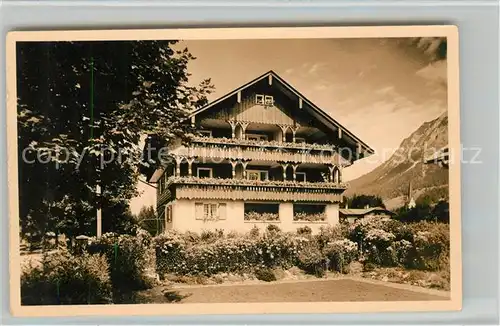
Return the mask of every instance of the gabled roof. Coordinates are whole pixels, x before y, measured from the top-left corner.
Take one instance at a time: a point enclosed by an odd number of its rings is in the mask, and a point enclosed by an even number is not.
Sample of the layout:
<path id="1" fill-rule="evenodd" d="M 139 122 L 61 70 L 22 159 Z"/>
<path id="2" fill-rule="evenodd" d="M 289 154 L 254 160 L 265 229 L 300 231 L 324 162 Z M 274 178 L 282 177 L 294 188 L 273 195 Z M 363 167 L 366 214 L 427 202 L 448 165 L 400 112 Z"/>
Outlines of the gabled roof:
<path id="1" fill-rule="evenodd" d="M 394 213 L 382 207 L 370 207 L 366 208 L 359 209 L 353 208 L 343 208 L 339 209 L 339 213 L 344 214 L 342 215 L 357 216 L 363 216 L 368 214 L 374 211 L 382 211 L 386 213 L 391 215 L 394 214 Z"/>
<path id="2" fill-rule="evenodd" d="M 341 129 L 343 134 L 347 135 L 362 146 L 363 149 L 370 154 L 374 154 L 374 150 L 368 145 L 353 134 L 329 115 L 309 100 L 288 83 L 273 71 L 272 70 L 265 73 L 234 90 L 215 100 L 203 107 L 196 110 L 190 114 L 190 118 L 199 114 L 211 108 L 217 104 L 235 95 L 239 92 L 272 75 L 273 80 L 276 80 L 299 98 L 315 112 L 324 118 L 324 119 L 337 128 Z"/>

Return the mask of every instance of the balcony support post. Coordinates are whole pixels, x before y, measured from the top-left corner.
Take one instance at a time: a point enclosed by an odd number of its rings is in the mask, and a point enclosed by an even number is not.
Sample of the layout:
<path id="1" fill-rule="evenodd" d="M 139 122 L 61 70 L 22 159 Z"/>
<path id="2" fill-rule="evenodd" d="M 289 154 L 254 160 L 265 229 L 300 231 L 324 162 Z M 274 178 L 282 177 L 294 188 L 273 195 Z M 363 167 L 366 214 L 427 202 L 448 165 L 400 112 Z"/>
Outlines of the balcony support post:
<path id="1" fill-rule="evenodd" d="M 292 142 L 295 143 L 296 141 L 296 133 L 300 127 L 301 126 L 292 126 L 294 127 L 290 127 L 290 128 L 292 132 Z"/>
<path id="2" fill-rule="evenodd" d="M 282 142 L 286 142 L 286 133 L 289 127 L 288 125 L 277 125 L 281 128 L 282 132 Z"/>
<path id="3" fill-rule="evenodd" d="M 186 159 L 188 164 L 188 176 L 191 177 L 192 177 L 192 163 L 193 163 L 195 159 L 194 157 L 190 157 Z"/>
<path id="4" fill-rule="evenodd" d="M 232 167 L 232 178 L 235 179 L 236 177 L 236 167 L 238 163 L 238 161 L 236 160 L 230 160 L 230 163 Z"/>
<path id="5" fill-rule="evenodd" d="M 242 132 L 241 139 L 245 139 L 246 129 L 248 127 L 249 123 L 247 122 L 241 122 L 240 120 L 239 124 L 241 127 Z"/>
<path id="6" fill-rule="evenodd" d="M 242 174 L 244 179 L 246 179 L 247 174 L 246 170 L 247 164 L 248 166 L 249 161 L 241 160 L 240 162 L 243 168 L 243 170 Z"/>
<path id="7" fill-rule="evenodd" d="M 286 179 L 287 169 L 289 164 L 287 163 L 280 163 L 283 169 L 283 181 L 287 180 Z"/>
<path id="8" fill-rule="evenodd" d="M 336 180 L 336 175 L 335 177 L 336 172 L 335 167 L 334 165 L 327 165 L 328 168 L 330 173 L 329 176 L 329 181 L 331 182 L 335 182 Z"/>
<path id="9" fill-rule="evenodd" d="M 341 183 L 342 181 L 342 166 L 338 166 L 337 169 L 337 183 Z"/>
<path id="10" fill-rule="evenodd" d="M 232 138 L 234 139 L 236 137 L 235 133 L 236 127 L 238 124 L 238 122 L 233 120 L 228 120 L 229 125 L 230 124 L 232 131 Z"/>
<path id="11" fill-rule="evenodd" d="M 297 163 L 293 164 L 292 163 L 293 175 L 293 181 L 296 181 L 296 169 L 298 168 L 299 164 L 295 164 Z"/>
<path id="12" fill-rule="evenodd" d="M 180 170 L 180 166 L 185 157 L 182 156 L 175 156 L 174 159 L 176 164 L 175 165 L 175 176 L 180 177 L 181 175 Z"/>

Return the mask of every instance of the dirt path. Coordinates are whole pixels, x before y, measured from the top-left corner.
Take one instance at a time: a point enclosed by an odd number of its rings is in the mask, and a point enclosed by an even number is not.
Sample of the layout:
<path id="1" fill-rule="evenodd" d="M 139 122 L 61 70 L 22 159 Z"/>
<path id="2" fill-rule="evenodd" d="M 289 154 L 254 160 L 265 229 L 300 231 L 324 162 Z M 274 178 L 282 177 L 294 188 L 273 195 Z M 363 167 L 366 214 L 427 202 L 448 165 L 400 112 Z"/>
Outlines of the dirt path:
<path id="1" fill-rule="evenodd" d="M 175 302 L 184 303 L 233 303 L 256 302 L 323 302 L 374 301 L 413 301 L 436 300 L 448 300 L 444 294 L 439 295 L 417 290 L 413 291 L 408 287 L 404 288 L 352 279 L 340 279 L 336 280 L 321 280 L 313 281 L 242 285 L 202 286 L 179 288 L 157 288 L 139 293 L 142 302 L 161 303 Z"/>

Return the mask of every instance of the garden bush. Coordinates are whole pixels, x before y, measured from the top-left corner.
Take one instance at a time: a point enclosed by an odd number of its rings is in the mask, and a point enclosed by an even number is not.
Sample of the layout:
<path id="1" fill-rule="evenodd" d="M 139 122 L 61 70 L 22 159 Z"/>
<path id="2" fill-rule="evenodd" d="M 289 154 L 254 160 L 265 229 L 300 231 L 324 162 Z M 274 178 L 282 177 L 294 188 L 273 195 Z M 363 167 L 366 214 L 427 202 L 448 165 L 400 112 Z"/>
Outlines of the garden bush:
<path id="1" fill-rule="evenodd" d="M 349 230 L 345 224 L 342 223 L 335 226 L 321 227 L 319 233 L 315 237 L 315 239 L 318 243 L 321 249 L 322 249 L 329 243 L 336 240 L 340 240 L 344 239 L 349 238 Z"/>
<path id="2" fill-rule="evenodd" d="M 298 235 L 311 235 L 312 233 L 312 229 L 308 226 L 303 226 L 305 227 L 301 227 L 297 228 L 297 231 L 296 231 Z"/>
<path id="3" fill-rule="evenodd" d="M 119 235 L 112 233 L 107 233 L 103 235 L 98 239 L 93 238 L 87 249 L 90 253 L 99 253 L 106 256 L 110 269 L 110 276 L 114 289 L 118 289 L 122 291 L 143 289 L 151 287 L 153 280 L 146 275 L 146 269 L 151 262 L 149 253 L 151 246 L 151 236 L 146 231 L 139 229 L 135 235 Z"/>
<path id="4" fill-rule="evenodd" d="M 261 233 L 256 227 L 246 234 L 205 233 L 201 236 L 170 231 L 153 239 L 156 256 L 156 270 L 160 277 L 165 274 L 210 276 L 219 273 L 251 273 L 259 269 L 288 268 L 295 266 L 310 274 L 321 276 L 329 269 L 348 274 L 350 262 L 358 260 L 368 266 L 395 267 L 400 266 L 417 269 L 428 270 L 448 268 L 449 242 L 449 232 L 446 226 L 428 222 L 409 225 L 386 218 L 368 218 L 356 222 L 351 225 L 338 225 L 334 227 L 323 227 L 318 234 L 312 235 L 308 231 L 284 232 L 272 227 Z"/>
<path id="5" fill-rule="evenodd" d="M 87 304 L 104 304 L 111 303 L 112 299 L 112 287 L 109 274 L 109 266 L 105 257 L 97 254 L 92 255 L 87 253 L 81 255 L 75 256 L 64 249 L 58 252 L 44 255 L 40 266 L 34 267 L 30 265 L 25 268 L 22 272 L 21 279 L 21 304 L 26 305 Z"/>
<path id="6" fill-rule="evenodd" d="M 420 222 L 411 226 L 414 235 L 413 242 L 414 251 L 412 252 L 414 256 L 410 260 L 409 267 L 428 270 L 441 270 L 449 268 L 450 241 L 449 230 L 449 225 L 444 223 Z"/>
<path id="7" fill-rule="evenodd" d="M 357 221 L 349 226 L 349 239 L 357 243 L 360 249 L 360 253 L 365 261 L 380 266 L 389 267 L 396 266 L 424 270 L 434 270 L 449 269 L 449 248 L 450 244 L 449 231 L 449 225 L 442 223 L 431 222 L 405 223 L 387 218 L 371 217 Z"/>
<path id="8" fill-rule="evenodd" d="M 285 233 L 267 232 L 257 237 L 249 234 L 237 237 L 222 237 L 212 242 L 201 242 L 194 244 L 188 241 L 180 234 L 174 231 L 170 231 L 155 238 L 154 242 L 156 250 L 157 271 L 159 274 L 172 273 L 183 275 L 198 274 L 211 275 L 222 272 L 239 272 L 252 269 L 256 267 L 291 267 L 296 259 L 298 249 L 302 240 L 293 238 Z"/>
<path id="9" fill-rule="evenodd" d="M 334 270 L 343 273 L 349 272 L 347 266 L 353 261 L 357 258 L 358 251 L 357 244 L 347 239 L 343 239 L 341 240 L 335 240 L 328 243 L 324 249 L 324 252 L 329 261 L 329 266 Z"/>
<path id="10" fill-rule="evenodd" d="M 281 232 L 281 230 L 277 225 L 271 224 L 269 225 L 268 225 L 266 229 L 267 229 L 268 232 Z"/>
<path id="11" fill-rule="evenodd" d="M 317 277 L 321 277 L 325 275 L 326 269 L 328 262 L 326 257 L 321 251 L 317 243 L 311 242 L 305 246 L 301 249 L 298 255 L 298 267 L 302 269 L 305 272 L 312 275 L 316 275 Z"/>
<path id="12" fill-rule="evenodd" d="M 268 282 L 276 281 L 277 279 L 272 269 L 266 268 L 260 268 L 262 269 L 257 269 L 254 271 L 255 277 L 259 280 L 263 281 Z"/>

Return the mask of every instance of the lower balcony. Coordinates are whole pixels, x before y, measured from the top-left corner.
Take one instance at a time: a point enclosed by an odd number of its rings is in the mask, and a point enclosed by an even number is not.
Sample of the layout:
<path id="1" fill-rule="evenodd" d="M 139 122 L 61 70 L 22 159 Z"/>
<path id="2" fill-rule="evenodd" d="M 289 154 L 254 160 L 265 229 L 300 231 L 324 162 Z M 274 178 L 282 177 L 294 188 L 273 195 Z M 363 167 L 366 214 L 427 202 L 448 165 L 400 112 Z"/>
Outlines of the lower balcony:
<path id="1" fill-rule="evenodd" d="M 347 184 L 342 183 L 324 182 L 304 182 L 264 180 L 266 181 L 239 179 L 228 179 L 185 177 L 172 177 L 167 180 L 167 188 L 171 189 L 172 194 L 171 199 L 206 199 L 229 200 L 258 201 L 299 202 L 314 202 L 333 203 L 340 202 L 342 193 L 347 189 Z"/>

